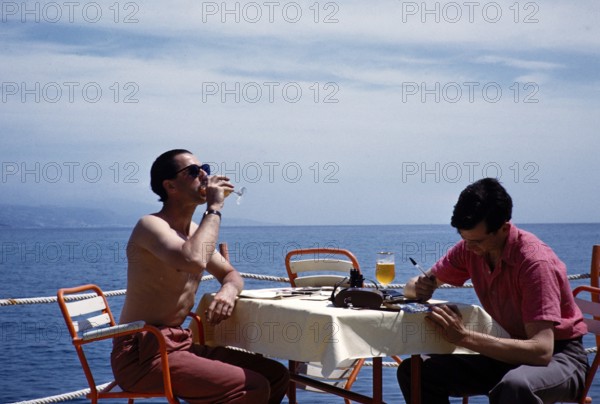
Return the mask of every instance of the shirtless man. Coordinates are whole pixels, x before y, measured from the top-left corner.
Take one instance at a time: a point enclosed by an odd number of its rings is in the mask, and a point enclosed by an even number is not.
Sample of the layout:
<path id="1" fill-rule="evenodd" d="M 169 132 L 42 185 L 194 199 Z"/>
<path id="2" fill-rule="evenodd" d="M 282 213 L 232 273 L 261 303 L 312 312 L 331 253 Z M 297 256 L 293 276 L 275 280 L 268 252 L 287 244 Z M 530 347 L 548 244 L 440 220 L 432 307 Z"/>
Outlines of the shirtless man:
<path id="1" fill-rule="evenodd" d="M 127 247 L 128 265 L 127 291 L 120 324 L 141 320 L 160 328 L 166 339 L 174 394 L 190 403 L 224 402 L 229 403 L 280 403 L 285 394 L 289 378 L 286 367 L 278 362 L 255 355 L 220 347 L 213 348 L 192 343 L 191 331 L 180 327 L 194 304 L 201 277 L 205 270 L 214 276 L 222 284 L 206 314 L 206 320 L 213 325 L 230 317 L 243 284 L 241 276 L 215 248 L 217 244 L 221 217 L 220 209 L 224 206 L 225 190 L 234 188 L 226 176 L 208 176 L 209 167 L 201 164 L 188 150 L 176 149 L 164 153 L 156 159 L 151 170 L 151 189 L 160 196 L 163 206 L 159 212 L 142 217 L 134 228 Z M 113 343 L 112 366 L 116 380 L 124 390 L 147 392 L 163 391 L 158 343 L 152 334 L 139 333 L 131 336 L 116 338 Z M 208 207 L 199 225 L 191 221 L 197 206 L 205 203 Z"/>

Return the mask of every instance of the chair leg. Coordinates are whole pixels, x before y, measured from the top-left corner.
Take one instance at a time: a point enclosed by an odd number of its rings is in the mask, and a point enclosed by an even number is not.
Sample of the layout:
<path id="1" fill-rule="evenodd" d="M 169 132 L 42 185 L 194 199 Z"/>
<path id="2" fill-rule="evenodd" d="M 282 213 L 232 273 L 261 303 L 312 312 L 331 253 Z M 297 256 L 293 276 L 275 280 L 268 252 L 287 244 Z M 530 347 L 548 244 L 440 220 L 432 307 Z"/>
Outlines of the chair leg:
<path id="1" fill-rule="evenodd" d="M 462 403 L 464 404 L 468 404 L 468 396 L 464 396 L 462 400 Z"/>
<path id="2" fill-rule="evenodd" d="M 287 394 L 289 402 L 289 404 L 297 404 L 296 397 L 296 386 L 297 386 L 295 382 L 290 380 L 288 387 L 288 390 Z M 297 362 L 295 361 L 290 360 L 288 361 L 289 371 L 291 374 L 296 373 L 297 369 Z"/>

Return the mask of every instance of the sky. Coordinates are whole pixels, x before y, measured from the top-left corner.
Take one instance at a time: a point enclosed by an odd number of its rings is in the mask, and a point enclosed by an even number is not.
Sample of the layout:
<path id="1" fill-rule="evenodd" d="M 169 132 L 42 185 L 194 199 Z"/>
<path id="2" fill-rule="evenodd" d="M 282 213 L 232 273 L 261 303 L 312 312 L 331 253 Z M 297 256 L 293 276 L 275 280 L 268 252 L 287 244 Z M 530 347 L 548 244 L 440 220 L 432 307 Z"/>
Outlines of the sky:
<path id="1" fill-rule="evenodd" d="M 149 166 L 160 153 L 173 148 L 185 148 L 248 192 L 239 206 L 231 197 L 223 211 L 225 217 L 288 225 L 447 224 L 460 190 L 482 177 L 498 177 L 513 198 L 515 223 L 598 222 L 600 151 L 600 3 L 596 1 L 493 2 L 399 1 L 132 1 L 97 1 L 1 1 L 0 10 L 0 204 L 83 206 L 146 214 L 161 208 L 149 186 Z"/>

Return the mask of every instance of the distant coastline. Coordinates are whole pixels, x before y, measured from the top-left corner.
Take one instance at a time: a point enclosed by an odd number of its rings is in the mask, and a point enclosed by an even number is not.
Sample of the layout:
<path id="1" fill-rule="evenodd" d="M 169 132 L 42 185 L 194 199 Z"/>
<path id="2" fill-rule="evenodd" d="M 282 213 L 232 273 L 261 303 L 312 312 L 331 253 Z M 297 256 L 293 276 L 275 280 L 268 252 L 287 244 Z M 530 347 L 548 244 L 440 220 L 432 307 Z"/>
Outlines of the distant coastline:
<path id="1" fill-rule="evenodd" d="M 5 204 L 0 206 L 0 229 L 40 229 L 45 228 L 50 229 L 99 228 L 132 228 L 142 214 L 135 212 L 124 213 L 99 208 L 77 207 L 64 207 L 49 205 L 31 206 L 11 205 Z M 261 222 L 248 219 L 228 218 L 222 226 L 279 226 L 282 224 Z"/>
<path id="2" fill-rule="evenodd" d="M 17 229 L 58 229 L 113 228 L 132 228 L 144 213 L 132 212 L 116 212 L 108 209 L 81 207 L 64 207 L 49 205 L 32 206 L 0 204 L 0 230 Z M 222 227 L 250 227 L 307 226 L 311 227 L 320 226 L 331 226 L 326 224 L 322 225 L 293 225 L 289 224 L 264 222 L 243 218 L 228 217 L 223 220 Z M 518 225 L 545 225 L 596 224 L 600 226 L 600 223 L 588 222 L 577 222 L 535 223 L 517 222 Z M 436 226 L 450 226 L 446 223 L 432 223 L 428 224 L 402 224 L 406 226 L 419 226 L 427 225 Z M 363 226 L 396 226 L 400 224 L 366 224 Z M 362 225 L 354 224 L 330 225 L 333 226 L 346 226 L 353 227 Z M 196 213 L 195 220 L 200 220 L 200 213 Z"/>

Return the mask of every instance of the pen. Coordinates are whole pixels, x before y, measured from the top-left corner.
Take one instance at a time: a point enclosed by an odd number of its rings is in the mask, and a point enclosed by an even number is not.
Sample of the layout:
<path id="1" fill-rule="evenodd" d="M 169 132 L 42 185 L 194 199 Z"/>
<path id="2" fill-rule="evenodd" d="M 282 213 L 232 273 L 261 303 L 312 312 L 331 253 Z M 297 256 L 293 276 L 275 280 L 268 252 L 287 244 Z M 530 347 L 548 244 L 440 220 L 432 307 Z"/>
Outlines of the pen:
<path id="1" fill-rule="evenodd" d="M 430 278 L 420 265 L 412 258 L 410 256 L 409 259 L 414 266 L 418 269 L 419 269 L 422 274 L 428 278 Z"/>

